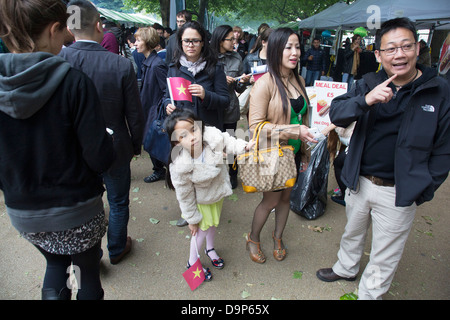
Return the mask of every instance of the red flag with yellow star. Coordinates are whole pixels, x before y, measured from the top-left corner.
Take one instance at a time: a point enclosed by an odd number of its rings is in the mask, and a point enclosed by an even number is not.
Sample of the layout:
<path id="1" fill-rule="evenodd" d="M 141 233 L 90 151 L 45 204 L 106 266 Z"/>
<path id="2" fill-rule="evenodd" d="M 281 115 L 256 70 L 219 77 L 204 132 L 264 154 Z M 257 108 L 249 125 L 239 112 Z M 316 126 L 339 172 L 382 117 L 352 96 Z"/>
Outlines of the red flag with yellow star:
<path id="1" fill-rule="evenodd" d="M 196 259 L 198 260 L 189 268 L 183 273 L 183 276 L 190 287 L 193 292 L 205 279 L 205 276 L 202 265 L 200 259 Z"/>
<path id="2" fill-rule="evenodd" d="M 181 77 L 171 77 L 167 79 L 168 82 L 168 86 L 171 97 L 173 101 L 177 101 L 181 100 L 188 101 L 192 102 L 192 96 L 188 89 L 188 88 L 191 83 L 190 81 L 185 79 Z"/>

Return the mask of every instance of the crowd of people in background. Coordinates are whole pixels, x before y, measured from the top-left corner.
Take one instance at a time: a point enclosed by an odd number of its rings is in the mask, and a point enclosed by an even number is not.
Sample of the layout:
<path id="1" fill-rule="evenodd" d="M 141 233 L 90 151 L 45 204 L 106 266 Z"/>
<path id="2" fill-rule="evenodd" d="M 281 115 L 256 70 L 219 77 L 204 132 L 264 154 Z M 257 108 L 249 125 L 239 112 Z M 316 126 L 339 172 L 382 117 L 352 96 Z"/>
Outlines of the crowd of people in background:
<path id="1" fill-rule="evenodd" d="M 238 26 L 222 25 L 209 32 L 185 10 L 176 14 L 177 31 L 157 24 L 136 28 L 125 28 L 103 18 L 89 1 L 74 0 L 69 3 L 81 9 L 81 27 L 67 26 L 66 4 L 59 0 L 36 0 L 32 3 L 2 0 L 0 11 L 1 50 L 12 52 L 1 56 L 0 107 L 0 184 L 12 225 L 45 256 L 47 263 L 42 292 L 42 299 L 69 300 L 72 294 L 66 285 L 68 265 L 75 263 L 83 273 L 78 299 L 103 299 L 104 293 L 100 280 L 101 238 L 106 234 L 111 265 L 119 263 L 132 250 L 132 241 L 127 229 L 129 216 L 130 162 L 133 156 L 141 154 L 143 141 L 151 125 L 161 110 L 166 118 L 165 127 L 176 139 L 171 141 L 172 157 L 165 162 L 150 156 L 154 171 L 143 179 L 147 184 L 165 179 L 169 187 L 175 191 L 181 210 L 180 226 L 188 225 L 192 236 L 187 267 L 194 264 L 200 247 L 206 242 L 205 252 L 214 268 L 223 269 L 227 261 L 216 251 L 214 242 L 224 198 L 237 186 L 238 167 L 227 166 L 236 154 L 250 150 L 254 145 L 232 135 L 241 116 L 247 117 L 249 130 L 254 130 L 259 123 L 269 121 L 264 129 L 268 138 L 276 131 L 278 140 L 267 139 L 268 146 L 279 141 L 294 146 L 296 167 L 299 172 L 309 163 L 311 153 L 306 144 L 317 142 L 309 130 L 309 99 L 305 88 L 329 72 L 328 54 L 320 47 L 321 38 L 312 38 L 312 46 L 304 52 L 304 39 L 290 28 L 272 28 L 262 23 L 253 37 Z M 380 286 L 369 287 L 370 270 L 362 273 L 359 291 L 361 299 L 379 299 L 389 288 L 409 232 L 417 205 L 432 199 L 434 192 L 445 180 L 450 169 L 449 86 L 428 67 L 427 46 L 418 41 L 413 23 L 405 18 L 389 20 L 381 26 L 374 55 L 383 70 L 360 75 L 360 67 L 366 64 L 361 57 L 361 36 L 355 35 L 345 47 L 339 76 L 349 84 L 349 92 L 335 99 L 330 110 L 331 127 L 322 132 L 326 136 L 336 129 L 352 129 L 349 137 L 341 149 L 338 182 L 342 192 L 341 204 L 346 205 L 348 221 L 335 266 L 318 270 L 317 277 L 326 282 L 356 279 L 370 217 L 374 217 L 373 245 L 369 264 L 380 267 Z M 270 214 L 274 211 L 273 258 L 282 262 L 289 252 L 282 238 L 290 210 L 289 203 L 291 188 L 264 193 L 254 212 L 246 243 L 251 261 L 261 264 L 267 259 L 261 248 L 260 234 Z M 173 101 L 167 81 L 171 76 L 188 80 L 191 99 Z M 230 161 L 217 166 L 217 145 L 231 149 Z M 268 72 L 255 82 L 251 69 L 266 64 Z M 248 91 L 248 109 L 243 113 L 238 96 Z M 106 218 L 102 197 L 105 186 L 110 209 Z M 376 204 L 369 203 L 369 195 L 380 191 Z M 206 280 L 212 280 L 211 270 L 205 269 Z M 306 67 L 306 79 L 300 76 L 302 66 Z M 412 109 L 410 103 L 422 106 Z M 408 115 L 411 122 L 402 121 Z"/>

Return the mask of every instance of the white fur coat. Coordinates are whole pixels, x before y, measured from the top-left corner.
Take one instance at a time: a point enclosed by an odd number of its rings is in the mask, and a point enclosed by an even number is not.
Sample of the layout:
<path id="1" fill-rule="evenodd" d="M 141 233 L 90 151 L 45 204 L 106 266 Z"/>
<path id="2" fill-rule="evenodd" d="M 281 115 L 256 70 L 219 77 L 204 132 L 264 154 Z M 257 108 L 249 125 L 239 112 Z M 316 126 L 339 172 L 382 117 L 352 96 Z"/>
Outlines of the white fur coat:
<path id="1" fill-rule="evenodd" d="M 204 150 L 203 163 L 194 163 L 193 159 L 188 151 L 182 148 L 174 148 L 171 156 L 173 160 L 169 167 L 172 183 L 175 189 L 176 195 L 181 211 L 182 217 L 190 224 L 197 224 L 202 220 L 202 216 L 197 208 L 197 204 L 212 204 L 232 194 L 232 190 L 228 172 L 228 166 L 224 158 L 224 152 L 235 154 L 243 153 L 247 142 L 241 139 L 236 139 L 225 132 L 222 132 L 216 128 L 206 126 L 203 134 Z"/>

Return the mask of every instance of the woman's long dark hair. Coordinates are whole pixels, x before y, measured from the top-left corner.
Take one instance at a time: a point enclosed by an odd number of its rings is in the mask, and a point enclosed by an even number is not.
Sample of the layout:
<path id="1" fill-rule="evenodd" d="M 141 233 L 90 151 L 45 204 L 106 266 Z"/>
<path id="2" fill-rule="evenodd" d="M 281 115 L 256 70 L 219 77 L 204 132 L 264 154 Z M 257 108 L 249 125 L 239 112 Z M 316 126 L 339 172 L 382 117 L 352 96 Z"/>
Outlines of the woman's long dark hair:
<path id="1" fill-rule="evenodd" d="M 284 116 L 288 114 L 289 103 L 287 93 L 287 86 L 283 83 L 282 78 L 281 69 L 284 49 L 289 37 L 293 34 L 297 35 L 300 44 L 300 38 L 291 28 L 278 28 L 271 33 L 268 40 L 267 61 L 268 71 L 274 79 L 281 97 Z M 297 82 L 300 87 L 308 105 L 310 104 L 305 88 L 300 79 L 298 68 L 298 64 L 292 71 Z"/>
<path id="2" fill-rule="evenodd" d="M 176 47 L 174 51 L 173 61 L 179 69 L 181 67 L 180 60 L 181 56 L 184 55 L 182 43 L 181 39 L 185 30 L 189 28 L 196 30 L 200 35 L 203 41 L 203 45 L 201 53 L 201 57 L 206 61 L 206 65 L 205 69 L 208 74 L 210 78 L 213 78 L 215 73 L 215 68 L 217 61 L 217 59 L 211 49 L 209 44 L 207 35 L 206 31 L 201 24 L 196 21 L 191 21 L 186 23 L 178 30 L 177 35 L 177 43 Z"/>
<path id="3" fill-rule="evenodd" d="M 263 41 L 267 42 L 269 37 L 273 30 L 274 29 L 268 28 L 266 28 L 257 38 L 255 43 L 253 47 L 250 51 L 250 53 L 253 53 L 261 49 L 262 47 L 262 41 Z"/>
<path id="4" fill-rule="evenodd" d="M 196 122 L 201 122 L 201 131 L 203 136 L 205 127 L 204 126 L 204 122 L 197 117 L 191 109 L 185 109 L 177 108 L 164 120 L 164 127 L 169 137 L 171 145 L 171 153 L 168 162 L 166 170 L 166 185 L 169 189 L 174 190 L 174 187 L 172 183 L 170 174 L 169 165 L 173 162 L 173 158 L 177 153 L 180 149 L 176 148 L 183 148 L 180 146 L 178 146 L 178 142 L 173 135 L 174 133 L 176 124 L 180 121 L 185 121 L 189 122 L 193 124 Z"/>
<path id="5" fill-rule="evenodd" d="M 220 47 L 221 43 L 226 37 L 230 32 L 233 32 L 233 28 L 231 26 L 227 25 L 223 25 L 216 27 L 213 32 L 210 43 L 211 48 L 215 55 L 218 57 L 220 53 Z"/>

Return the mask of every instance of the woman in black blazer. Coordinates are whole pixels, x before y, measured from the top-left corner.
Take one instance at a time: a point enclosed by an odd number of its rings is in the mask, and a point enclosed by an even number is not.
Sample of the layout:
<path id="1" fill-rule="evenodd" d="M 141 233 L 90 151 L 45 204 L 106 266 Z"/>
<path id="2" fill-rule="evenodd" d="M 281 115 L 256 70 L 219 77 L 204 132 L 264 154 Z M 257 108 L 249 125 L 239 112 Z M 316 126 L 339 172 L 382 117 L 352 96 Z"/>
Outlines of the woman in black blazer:
<path id="1" fill-rule="evenodd" d="M 229 99 L 228 88 L 224 71 L 223 65 L 217 63 L 217 59 L 210 49 L 204 28 L 196 21 L 185 23 L 177 33 L 177 46 L 174 53 L 173 63 L 169 66 L 168 77 L 182 77 L 192 82 L 188 89 L 192 96 L 192 102 L 188 101 L 174 101 L 173 105 L 168 91 L 166 95 L 165 105 L 167 114 L 172 113 L 175 108 L 186 108 L 190 109 L 207 125 L 216 127 L 222 131 L 223 125 L 223 120 L 225 109 L 229 104 Z"/>

